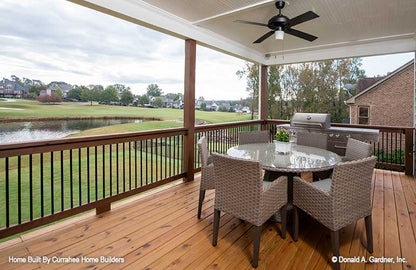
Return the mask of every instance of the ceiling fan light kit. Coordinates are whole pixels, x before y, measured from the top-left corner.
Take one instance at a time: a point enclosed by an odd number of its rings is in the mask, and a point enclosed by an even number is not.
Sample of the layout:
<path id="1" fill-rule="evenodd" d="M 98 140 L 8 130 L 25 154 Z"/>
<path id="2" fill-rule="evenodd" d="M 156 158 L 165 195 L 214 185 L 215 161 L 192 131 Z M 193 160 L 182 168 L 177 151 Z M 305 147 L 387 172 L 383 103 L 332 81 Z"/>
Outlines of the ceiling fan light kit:
<path id="1" fill-rule="evenodd" d="M 284 33 L 312 42 L 318 38 L 312 35 L 292 28 L 294 26 L 308 21 L 320 17 L 312 11 L 309 11 L 298 16 L 294 18 L 290 19 L 280 13 L 285 6 L 285 1 L 278 1 L 274 4 L 279 11 L 278 15 L 274 16 L 269 20 L 267 24 L 263 23 L 253 22 L 241 20 L 237 20 L 233 22 L 239 23 L 255 25 L 260 26 L 265 26 L 272 30 L 265 34 L 252 43 L 260 43 L 262 42 L 274 34 L 276 40 L 284 40 Z"/>
<path id="2" fill-rule="evenodd" d="M 275 39 L 278 40 L 283 40 L 284 38 L 284 30 L 283 32 L 280 28 L 280 30 L 275 31 Z"/>

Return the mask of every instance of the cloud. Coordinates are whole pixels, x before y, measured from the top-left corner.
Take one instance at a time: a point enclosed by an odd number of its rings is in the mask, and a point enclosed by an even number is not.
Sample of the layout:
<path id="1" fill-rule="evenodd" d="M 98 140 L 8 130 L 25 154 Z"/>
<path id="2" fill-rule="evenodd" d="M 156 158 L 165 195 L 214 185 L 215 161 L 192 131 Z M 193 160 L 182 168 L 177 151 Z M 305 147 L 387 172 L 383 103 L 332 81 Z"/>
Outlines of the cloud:
<path id="1" fill-rule="evenodd" d="M 142 27 L 105 14 L 100 13 L 67 1 L 47 0 L 38 1 L 28 0 L 17 1 L 11 0 L 1 0 L 0 8 L 0 61 L 7 64 L 0 66 L 0 76 L 7 77 L 14 74 L 20 77 L 39 79 L 47 83 L 55 80 L 64 81 L 74 84 L 98 84 L 107 85 L 115 83 L 122 83 L 130 86 L 135 93 L 143 93 L 149 83 L 158 83 L 165 92 L 183 92 L 184 62 L 184 41 L 153 30 Z M 196 94 L 211 99 L 238 99 L 242 96 L 246 96 L 245 81 L 239 80 L 235 73 L 244 64 L 241 60 L 198 46 Z"/>

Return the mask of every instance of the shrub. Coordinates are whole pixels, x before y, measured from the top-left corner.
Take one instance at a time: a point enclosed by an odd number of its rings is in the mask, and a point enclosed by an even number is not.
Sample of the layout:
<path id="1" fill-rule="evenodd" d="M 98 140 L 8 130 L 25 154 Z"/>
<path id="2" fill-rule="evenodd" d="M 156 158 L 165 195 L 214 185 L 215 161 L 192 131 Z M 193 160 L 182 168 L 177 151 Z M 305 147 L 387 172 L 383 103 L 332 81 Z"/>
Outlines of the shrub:
<path id="1" fill-rule="evenodd" d="M 59 95 L 53 92 L 52 91 L 51 95 L 44 94 L 37 97 L 37 101 L 38 101 L 42 103 L 56 103 L 61 102 L 62 99 L 61 98 Z"/>

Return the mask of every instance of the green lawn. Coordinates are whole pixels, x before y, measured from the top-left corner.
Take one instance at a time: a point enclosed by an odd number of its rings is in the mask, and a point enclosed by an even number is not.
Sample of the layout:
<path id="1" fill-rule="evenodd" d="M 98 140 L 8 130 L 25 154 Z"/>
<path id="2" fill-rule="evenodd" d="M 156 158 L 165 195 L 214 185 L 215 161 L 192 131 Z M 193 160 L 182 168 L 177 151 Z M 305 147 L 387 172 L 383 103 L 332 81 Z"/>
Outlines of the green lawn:
<path id="1" fill-rule="evenodd" d="M 68 137 L 77 137 L 82 136 L 99 135 L 110 134 L 128 132 L 133 132 L 149 130 L 172 128 L 182 127 L 183 124 L 172 121 L 147 121 L 139 123 L 132 123 L 116 125 L 102 127 L 98 128 L 90 129 L 73 134 Z"/>
<path id="2" fill-rule="evenodd" d="M 42 104 L 36 101 L 22 100 L 18 100 L 14 102 L 6 102 L 0 100 L 0 108 L 11 108 L 11 110 L 3 109 L 0 110 L 0 119 L 28 119 L 49 118 L 82 117 L 126 117 L 149 118 L 164 120 L 183 120 L 183 110 L 162 108 L 149 108 L 131 107 L 117 106 L 101 105 L 95 104 L 91 106 L 87 103 L 62 102 L 61 104 L 51 105 Z M 234 113 L 214 112 L 196 111 L 196 120 L 212 123 L 228 122 L 248 120 L 251 118 L 249 114 Z M 19 110 L 12 110 L 14 109 L 21 109 Z"/>

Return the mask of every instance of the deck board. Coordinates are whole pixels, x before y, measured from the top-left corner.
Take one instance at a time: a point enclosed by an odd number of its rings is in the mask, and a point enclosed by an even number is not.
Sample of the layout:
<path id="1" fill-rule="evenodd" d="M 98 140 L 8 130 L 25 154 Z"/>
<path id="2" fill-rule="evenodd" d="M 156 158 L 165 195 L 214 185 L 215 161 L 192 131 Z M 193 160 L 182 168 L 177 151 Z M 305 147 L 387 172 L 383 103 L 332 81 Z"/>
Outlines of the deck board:
<path id="1" fill-rule="evenodd" d="M 131 269 L 251 269 L 252 243 L 252 226 L 228 215 L 222 215 L 217 248 L 211 246 L 212 234 L 214 192 L 208 191 L 204 204 L 201 221 L 196 218 L 199 189 L 199 176 L 194 182 L 178 184 L 128 202 L 122 202 L 111 211 L 97 216 L 91 215 L 81 220 L 74 219 L 74 223 L 64 222 L 61 228 L 54 224 L 50 232 L 30 233 L 15 240 L 0 244 L 0 269 Z M 416 269 L 416 180 L 401 173 L 375 169 L 372 192 L 373 210 L 374 256 L 397 257 L 405 256 L 408 261 L 404 264 L 342 264 L 342 269 Z M 268 223 L 264 226 L 261 239 L 259 269 L 333 269 L 329 262 L 332 257 L 329 233 L 324 227 L 309 217 L 302 215 L 299 240 L 296 244 L 291 237 L 292 227 L 288 228 L 287 239 L 280 239 L 280 224 Z M 85 256 L 90 257 L 109 256 L 124 257 L 125 264 L 95 263 L 35 265 L 8 264 L 8 256 Z M 341 230 L 341 243 L 340 252 L 343 257 L 363 256 L 367 258 L 372 255 L 365 250 L 366 242 L 364 220 L 354 223 Z"/>

